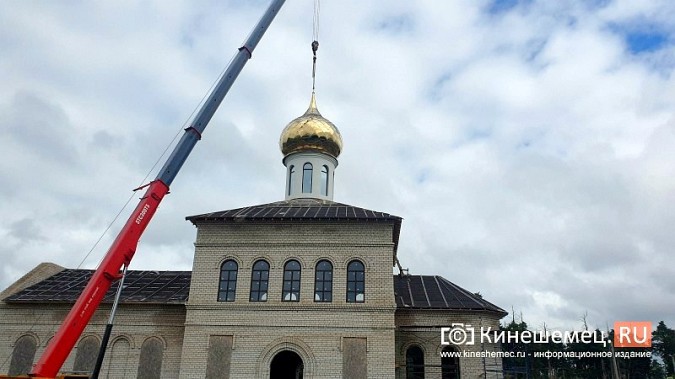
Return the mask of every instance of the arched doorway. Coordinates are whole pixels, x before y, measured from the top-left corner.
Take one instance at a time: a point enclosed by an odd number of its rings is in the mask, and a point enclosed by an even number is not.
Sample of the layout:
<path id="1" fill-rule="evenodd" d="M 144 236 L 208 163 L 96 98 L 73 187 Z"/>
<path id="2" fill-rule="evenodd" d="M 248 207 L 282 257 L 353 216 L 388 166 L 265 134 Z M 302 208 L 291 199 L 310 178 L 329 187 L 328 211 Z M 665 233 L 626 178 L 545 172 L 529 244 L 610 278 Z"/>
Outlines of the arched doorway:
<path id="1" fill-rule="evenodd" d="M 276 354 L 272 360 L 270 366 L 270 379 L 302 379 L 304 366 L 301 358 L 296 352 L 285 350 Z"/>

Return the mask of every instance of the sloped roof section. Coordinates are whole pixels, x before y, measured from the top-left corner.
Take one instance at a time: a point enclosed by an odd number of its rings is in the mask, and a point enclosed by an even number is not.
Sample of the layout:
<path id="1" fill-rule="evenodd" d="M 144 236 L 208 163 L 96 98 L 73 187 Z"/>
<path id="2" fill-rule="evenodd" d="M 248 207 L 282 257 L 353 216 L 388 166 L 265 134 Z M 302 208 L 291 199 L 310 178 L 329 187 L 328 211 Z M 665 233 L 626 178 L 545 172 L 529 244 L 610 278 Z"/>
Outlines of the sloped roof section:
<path id="1" fill-rule="evenodd" d="M 224 222 L 235 222 L 249 220 L 272 220 L 277 221 L 300 220 L 308 221 L 317 220 L 384 222 L 392 222 L 394 226 L 393 242 L 395 252 L 397 250 L 402 218 L 388 213 L 370 210 L 354 206 L 326 200 L 304 198 L 300 198 L 222 211 L 186 217 L 190 221 L 196 225 L 201 222 L 215 221 Z"/>
<path id="2" fill-rule="evenodd" d="M 191 271 L 128 271 L 125 280 L 124 288 L 120 298 L 120 303 L 173 304 L 185 304 L 188 298 L 191 276 Z M 8 303 L 74 303 L 82 292 L 93 273 L 93 270 L 65 269 L 50 277 L 18 292 L 4 299 Z M 103 302 L 112 304 L 119 283 L 114 283 L 106 294 Z"/>
<path id="3" fill-rule="evenodd" d="M 186 219 L 192 222 L 200 221 L 215 220 L 221 221 L 250 219 L 295 220 L 301 219 L 342 220 L 388 221 L 401 222 L 402 218 L 387 213 L 375 211 L 326 200 L 312 199 L 292 199 L 277 202 L 215 212 L 187 217 Z"/>
<path id="4" fill-rule="evenodd" d="M 28 287 L 42 281 L 47 278 L 65 269 L 65 268 L 50 262 L 43 262 L 8 287 L 0 293 L 0 301 L 14 294 L 19 292 Z"/>
<path id="5" fill-rule="evenodd" d="M 485 300 L 481 296 L 472 293 L 462 288 L 442 277 L 438 276 L 404 275 L 394 275 L 394 288 L 397 308 L 402 309 L 428 309 L 451 310 L 486 311 L 497 313 L 503 316 L 508 312 Z"/>

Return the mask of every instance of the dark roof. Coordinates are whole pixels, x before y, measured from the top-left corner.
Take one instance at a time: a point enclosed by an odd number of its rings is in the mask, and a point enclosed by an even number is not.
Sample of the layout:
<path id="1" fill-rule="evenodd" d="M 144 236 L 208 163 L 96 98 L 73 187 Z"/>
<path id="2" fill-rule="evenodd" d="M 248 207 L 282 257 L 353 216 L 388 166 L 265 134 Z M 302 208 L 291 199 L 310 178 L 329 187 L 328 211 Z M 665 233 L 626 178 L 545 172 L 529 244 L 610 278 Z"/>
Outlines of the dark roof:
<path id="1" fill-rule="evenodd" d="M 222 211 L 185 217 L 195 225 L 199 222 L 208 221 L 233 222 L 248 220 L 325 220 L 348 221 L 387 222 L 394 222 L 393 242 L 395 251 L 397 250 L 402 218 L 388 213 L 370 210 L 354 206 L 326 200 L 304 198 L 300 198 Z"/>
<path id="2" fill-rule="evenodd" d="M 234 209 L 191 216 L 186 218 L 194 223 L 195 221 L 218 220 L 218 221 L 252 219 L 261 220 L 265 219 L 274 220 L 287 220 L 310 219 L 387 221 L 401 222 L 402 218 L 387 213 L 369 210 L 350 205 L 324 200 L 303 198 L 282 201 Z"/>
<path id="3" fill-rule="evenodd" d="M 394 275 L 394 288 L 397 308 L 406 309 L 444 309 L 482 311 L 488 311 L 498 313 L 505 315 L 508 314 L 504 310 L 485 300 L 480 296 L 470 292 L 439 276 L 403 275 Z"/>
<path id="4" fill-rule="evenodd" d="M 184 304 L 188 298 L 191 276 L 191 271 L 142 271 L 128 271 L 120 300 L 121 303 L 179 304 Z M 74 303 L 93 274 L 93 270 L 66 269 L 40 282 L 14 294 L 3 300 L 8 303 L 41 302 Z M 113 283 L 102 302 L 112 303 L 119 283 Z"/>

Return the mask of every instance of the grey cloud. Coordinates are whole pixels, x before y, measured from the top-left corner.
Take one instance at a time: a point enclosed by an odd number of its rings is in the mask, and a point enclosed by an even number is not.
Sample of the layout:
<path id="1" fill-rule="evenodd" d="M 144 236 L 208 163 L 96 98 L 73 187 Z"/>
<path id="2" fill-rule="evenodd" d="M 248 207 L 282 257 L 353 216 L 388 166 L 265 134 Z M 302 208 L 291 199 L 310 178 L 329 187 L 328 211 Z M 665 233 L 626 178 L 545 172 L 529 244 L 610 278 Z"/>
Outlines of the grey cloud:
<path id="1" fill-rule="evenodd" d="M 45 240 L 45 238 L 42 234 L 39 228 L 32 219 L 25 218 L 9 224 L 9 228 L 8 235 L 13 238 L 17 239 L 22 244 L 32 241 Z"/>
<path id="2" fill-rule="evenodd" d="M 114 147 L 122 145 L 124 142 L 124 138 L 118 135 L 116 135 L 104 130 L 100 130 L 102 131 L 95 132 L 91 141 L 91 145 L 95 148 L 110 149 Z"/>
<path id="3" fill-rule="evenodd" d="M 79 157 L 73 139 L 75 137 L 70 122 L 61 107 L 31 92 L 19 91 L 14 96 L 11 102 L 7 104 L 0 110 L 4 115 L 3 127 L 8 138 L 21 149 L 30 150 L 31 154 L 38 156 L 45 160 L 67 164 L 77 164 Z"/>

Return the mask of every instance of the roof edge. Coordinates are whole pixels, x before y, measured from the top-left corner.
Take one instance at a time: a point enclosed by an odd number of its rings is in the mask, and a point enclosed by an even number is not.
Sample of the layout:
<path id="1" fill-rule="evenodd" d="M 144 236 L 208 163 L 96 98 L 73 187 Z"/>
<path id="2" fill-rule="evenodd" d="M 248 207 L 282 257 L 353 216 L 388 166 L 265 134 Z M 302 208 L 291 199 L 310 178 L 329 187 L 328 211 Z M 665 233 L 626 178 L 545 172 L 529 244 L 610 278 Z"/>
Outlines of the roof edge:
<path id="1" fill-rule="evenodd" d="M 56 274 L 66 269 L 59 265 L 49 262 L 42 262 L 20 278 L 0 293 L 0 301 L 3 301 L 7 298 L 13 295 Z"/>
<path id="2" fill-rule="evenodd" d="M 296 199 L 284 200 L 275 202 L 259 204 L 219 211 L 212 212 L 188 216 L 184 218 L 195 225 L 195 221 L 208 220 L 231 220 L 233 221 L 247 219 L 268 219 L 272 220 L 283 219 L 295 220 L 302 219 L 317 219 L 328 220 L 332 219 L 343 220 L 359 220 L 382 221 L 388 220 L 396 222 L 401 222 L 403 218 L 389 213 L 371 210 L 352 205 L 337 202 L 329 200 L 310 198 L 294 198 Z M 349 207 L 360 211 L 371 212 L 378 217 L 359 217 L 356 215 L 347 215 L 332 217 L 327 216 L 317 217 L 309 217 L 301 215 L 295 216 L 290 216 L 283 212 L 278 212 L 274 213 L 266 212 L 262 215 L 254 214 L 250 214 L 258 208 L 314 208 L 317 207 Z"/>

